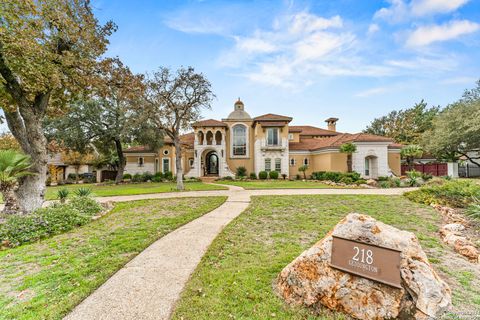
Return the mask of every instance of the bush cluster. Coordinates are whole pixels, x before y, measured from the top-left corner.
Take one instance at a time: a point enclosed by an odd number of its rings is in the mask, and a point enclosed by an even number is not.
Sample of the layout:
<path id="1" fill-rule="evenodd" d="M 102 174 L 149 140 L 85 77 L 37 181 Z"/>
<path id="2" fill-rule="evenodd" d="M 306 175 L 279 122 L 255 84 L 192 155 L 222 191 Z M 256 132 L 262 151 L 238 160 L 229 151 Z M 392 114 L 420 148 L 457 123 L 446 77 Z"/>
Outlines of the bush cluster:
<path id="1" fill-rule="evenodd" d="M 260 171 L 258 175 L 259 179 L 262 180 L 266 180 L 268 177 L 268 172 L 266 171 Z"/>
<path id="2" fill-rule="evenodd" d="M 243 166 L 239 166 L 238 168 L 237 166 L 236 173 L 236 177 L 240 178 L 248 176 L 247 175 L 247 169 Z"/>
<path id="3" fill-rule="evenodd" d="M 269 178 L 274 180 L 278 179 L 279 175 L 280 174 L 276 171 L 270 171 L 269 174 Z"/>
<path id="4" fill-rule="evenodd" d="M 338 183 L 342 183 L 349 184 L 356 183 L 360 180 L 362 180 L 360 174 L 356 172 L 343 173 L 341 172 L 330 172 L 320 171 L 318 172 L 313 172 L 311 176 L 313 180 L 327 181 L 332 181 Z"/>
<path id="5" fill-rule="evenodd" d="M 141 173 L 137 173 L 132 176 L 131 174 L 124 174 L 123 179 L 124 180 L 130 180 L 137 183 L 152 181 L 153 182 L 161 182 L 165 180 L 173 180 L 173 176 L 172 172 L 169 171 L 164 173 L 160 172 L 153 174 L 149 172 Z"/>
<path id="6" fill-rule="evenodd" d="M 460 208 L 466 208 L 475 202 L 475 199 L 480 199 L 480 186 L 474 182 L 461 180 L 443 180 L 443 182 L 438 182 L 422 186 L 420 189 L 405 193 L 405 197 L 412 201 L 429 205 L 434 204 Z"/>
<path id="7" fill-rule="evenodd" d="M 37 209 L 34 213 L 27 215 L 15 215 L 9 216 L 3 224 L 0 224 L 0 243 L 6 246 L 13 247 L 18 246 L 25 243 L 29 243 L 58 234 L 68 231 L 76 227 L 81 226 L 91 221 L 92 217 L 102 211 L 102 206 L 92 198 L 87 197 L 77 196 L 69 202 L 65 204 L 55 204 L 45 208 Z"/>

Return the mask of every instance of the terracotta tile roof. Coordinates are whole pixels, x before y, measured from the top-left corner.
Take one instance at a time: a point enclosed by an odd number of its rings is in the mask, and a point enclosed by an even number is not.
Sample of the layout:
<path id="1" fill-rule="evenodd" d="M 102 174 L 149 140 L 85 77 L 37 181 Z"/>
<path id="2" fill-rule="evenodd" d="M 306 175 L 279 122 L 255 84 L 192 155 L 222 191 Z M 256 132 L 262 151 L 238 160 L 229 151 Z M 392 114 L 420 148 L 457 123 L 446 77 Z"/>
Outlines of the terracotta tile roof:
<path id="1" fill-rule="evenodd" d="M 290 126 L 289 128 L 289 132 L 300 132 L 300 135 L 322 136 L 332 136 L 342 134 L 339 132 L 333 131 L 316 127 L 312 126 Z"/>
<path id="2" fill-rule="evenodd" d="M 179 136 L 181 141 L 187 148 L 193 148 L 194 146 L 194 141 L 195 137 L 193 132 Z M 124 150 L 124 152 L 129 153 L 136 153 L 155 152 L 148 146 L 143 145 L 141 146 L 133 146 L 128 148 Z M 164 140 L 164 144 L 173 144 L 172 139 L 165 135 Z"/>
<path id="3" fill-rule="evenodd" d="M 150 147 L 142 145 L 140 146 L 133 146 L 128 148 L 124 150 L 124 152 L 128 153 L 132 153 L 139 152 L 137 153 L 144 152 L 153 152 L 153 151 Z"/>
<path id="4" fill-rule="evenodd" d="M 349 142 L 390 142 L 394 143 L 392 139 L 380 136 L 362 133 L 352 134 L 345 133 L 326 138 L 320 138 L 316 139 L 312 138 L 307 139 L 303 139 L 299 142 L 289 142 L 289 149 L 293 150 L 312 151 L 327 148 L 338 148 L 343 144 Z"/>
<path id="5" fill-rule="evenodd" d="M 204 120 L 198 121 L 193 124 L 192 123 L 192 127 L 226 127 L 228 126 L 224 123 L 220 121 L 213 119 L 206 119 L 208 120 Z"/>
<path id="6" fill-rule="evenodd" d="M 397 143 L 393 143 L 391 144 L 387 147 L 394 149 L 401 149 L 404 145 Z"/>
<path id="7" fill-rule="evenodd" d="M 266 114 L 253 118 L 254 121 L 287 121 L 289 122 L 293 119 L 290 117 L 285 116 L 269 113 L 267 114 Z"/>

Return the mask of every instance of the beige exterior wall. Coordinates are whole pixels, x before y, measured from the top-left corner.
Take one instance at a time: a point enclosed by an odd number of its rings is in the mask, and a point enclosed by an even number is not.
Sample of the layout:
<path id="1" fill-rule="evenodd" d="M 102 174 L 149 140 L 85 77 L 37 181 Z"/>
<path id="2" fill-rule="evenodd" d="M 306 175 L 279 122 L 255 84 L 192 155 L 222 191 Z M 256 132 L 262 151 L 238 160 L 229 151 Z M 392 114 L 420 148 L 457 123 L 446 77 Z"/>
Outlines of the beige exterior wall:
<path id="1" fill-rule="evenodd" d="M 300 134 L 298 133 L 289 133 L 293 136 L 291 140 L 288 141 L 292 142 L 300 142 Z"/>
<path id="2" fill-rule="evenodd" d="M 388 163 L 389 167 L 396 176 L 400 176 L 401 174 L 401 161 L 400 152 L 398 151 L 389 151 L 388 156 Z"/>
<path id="3" fill-rule="evenodd" d="M 231 171 L 235 174 L 237 168 L 242 166 L 247 169 L 247 175 L 254 171 L 254 149 L 255 133 L 252 127 L 253 121 L 248 121 L 230 120 L 224 119 L 221 121 L 228 125 L 228 129 L 226 131 L 226 158 L 227 164 Z M 232 129 L 236 124 L 240 124 L 245 125 L 247 129 L 248 139 L 248 151 L 246 157 L 236 156 L 232 156 Z"/>
<path id="4" fill-rule="evenodd" d="M 332 151 L 332 152 L 321 153 L 317 154 L 290 154 L 290 159 L 294 158 L 296 163 L 294 166 L 290 166 L 290 177 L 293 178 L 298 174 L 303 178 L 303 173 L 297 169 L 302 166 L 306 157 L 309 162 L 309 168 L 306 172 L 307 178 L 314 172 L 322 171 L 326 171 L 347 172 L 348 169 L 347 164 L 347 155 L 337 152 Z"/>
<path id="5" fill-rule="evenodd" d="M 338 152 L 339 153 L 332 153 L 330 154 L 331 158 L 331 167 L 330 171 L 342 172 L 346 172 L 348 171 L 347 160 L 347 154 L 342 153 Z"/>

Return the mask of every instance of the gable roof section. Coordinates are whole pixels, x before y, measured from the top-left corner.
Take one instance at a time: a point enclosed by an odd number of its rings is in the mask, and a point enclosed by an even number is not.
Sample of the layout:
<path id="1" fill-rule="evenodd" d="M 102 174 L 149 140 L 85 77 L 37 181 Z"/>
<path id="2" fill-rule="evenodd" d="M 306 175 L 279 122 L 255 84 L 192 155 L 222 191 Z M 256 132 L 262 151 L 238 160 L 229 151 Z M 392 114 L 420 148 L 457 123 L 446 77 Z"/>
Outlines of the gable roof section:
<path id="1" fill-rule="evenodd" d="M 292 118 L 290 117 L 280 115 L 269 113 L 267 114 L 266 114 L 253 118 L 253 120 L 257 122 L 270 121 L 285 121 L 289 122 L 292 121 Z"/>
<path id="2" fill-rule="evenodd" d="M 324 129 L 312 126 L 289 126 L 289 132 L 291 133 L 295 133 L 299 132 L 301 136 L 302 135 L 321 136 L 333 136 L 341 134 L 340 132 Z"/>
<path id="3" fill-rule="evenodd" d="M 220 121 L 213 119 L 206 119 L 208 120 L 204 120 L 198 121 L 192 124 L 192 127 L 227 127 L 227 124 L 224 123 Z"/>
<path id="4" fill-rule="evenodd" d="M 394 143 L 392 139 L 380 136 L 369 134 L 362 133 L 352 134 L 345 133 L 326 138 L 315 139 L 313 138 L 305 138 L 298 142 L 289 142 L 289 150 L 296 151 L 313 151 L 322 149 L 333 148 L 339 148 L 343 144 L 349 142 L 390 142 L 389 146 L 393 146 L 393 148 L 398 148 L 399 145 Z"/>

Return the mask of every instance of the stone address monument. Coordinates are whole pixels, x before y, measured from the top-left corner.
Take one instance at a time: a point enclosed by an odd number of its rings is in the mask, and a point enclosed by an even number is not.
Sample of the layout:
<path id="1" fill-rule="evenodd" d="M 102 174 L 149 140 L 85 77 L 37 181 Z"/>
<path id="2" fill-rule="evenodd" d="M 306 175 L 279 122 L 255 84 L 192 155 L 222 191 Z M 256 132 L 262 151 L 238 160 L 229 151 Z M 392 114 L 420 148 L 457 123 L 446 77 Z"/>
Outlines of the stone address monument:
<path id="1" fill-rule="evenodd" d="M 300 305 L 313 308 L 322 305 L 332 310 L 342 312 L 358 319 L 426 319 L 437 318 L 446 311 L 451 304 L 451 291 L 447 284 L 441 280 L 430 264 L 416 237 L 413 233 L 394 228 L 365 215 L 352 213 L 335 226 L 333 230 L 311 248 L 304 252 L 280 272 L 274 287 L 277 294 L 289 304 Z"/>

